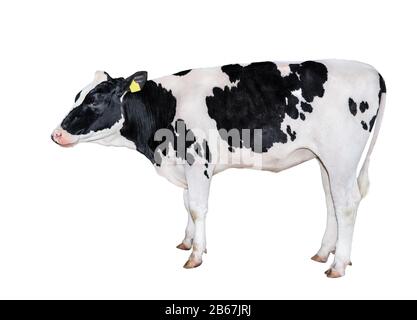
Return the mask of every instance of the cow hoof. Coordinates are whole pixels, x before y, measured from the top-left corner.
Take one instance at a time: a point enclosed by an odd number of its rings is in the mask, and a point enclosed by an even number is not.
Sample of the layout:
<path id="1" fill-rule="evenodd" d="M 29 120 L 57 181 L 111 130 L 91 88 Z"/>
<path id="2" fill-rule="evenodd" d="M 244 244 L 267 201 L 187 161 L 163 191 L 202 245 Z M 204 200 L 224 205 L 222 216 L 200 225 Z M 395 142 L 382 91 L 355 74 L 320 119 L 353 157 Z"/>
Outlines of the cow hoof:
<path id="1" fill-rule="evenodd" d="M 192 259 L 189 259 L 184 265 L 183 267 L 186 269 L 190 269 L 198 267 L 202 264 L 202 263 L 201 259 L 200 261 Z"/>
<path id="2" fill-rule="evenodd" d="M 176 248 L 177 248 L 181 250 L 190 250 L 192 247 L 192 245 L 189 245 L 182 242 L 182 243 L 179 244 Z"/>
<path id="3" fill-rule="evenodd" d="M 322 257 L 316 254 L 316 256 L 315 254 L 312 258 L 311 256 L 311 260 L 322 263 L 326 263 L 328 259 L 327 257 Z"/>
<path id="4" fill-rule="evenodd" d="M 325 274 L 326 274 L 328 278 L 338 278 L 343 276 L 344 275 L 339 272 L 331 268 L 327 270 L 326 269 Z"/>

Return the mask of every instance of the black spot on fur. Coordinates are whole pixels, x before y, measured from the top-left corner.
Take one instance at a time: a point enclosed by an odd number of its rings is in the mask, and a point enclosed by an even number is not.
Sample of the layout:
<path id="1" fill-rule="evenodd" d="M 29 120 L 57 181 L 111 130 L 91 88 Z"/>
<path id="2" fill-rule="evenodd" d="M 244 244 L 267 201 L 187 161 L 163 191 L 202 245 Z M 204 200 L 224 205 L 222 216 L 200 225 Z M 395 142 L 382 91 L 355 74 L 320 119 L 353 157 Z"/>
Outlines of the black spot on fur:
<path id="1" fill-rule="evenodd" d="M 349 109 L 352 115 L 355 116 L 357 113 L 357 105 L 355 101 L 351 98 L 350 97 L 348 102 L 349 106 Z"/>
<path id="2" fill-rule="evenodd" d="M 194 164 L 195 160 L 194 156 L 190 153 L 187 153 L 186 160 L 187 162 L 190 166 Z"/>
<path id="3" fill-rule="evenodd" d="M 359 108 L 361 112 L 362 113 L 364 113 L 368 108 L 369 110 L 369 106 L 367 102 L 366 101 L 362 101 L 360 104 Z"/>
<path id="4" fill-rule="evenodd" d="M 232 64 L 230 65 L 226 65 L 221 67 L 221 70 L 229 76 L 229 80 L 232 82 L 234 82 L 240 78 L 243 68 L 244 67 L 238 64 Z"/>
<path id="5" fill-rule="evenodd" d="M 300 119 L 304 121 L 305 119 L 305 114 L 304 113 L 300 113 Z"/>
<path id="6" fill-rule="evenodd" d="M 200 143 L 199 145 L 198 143 L 194 145 L 194 149 L 196 153 L 199 157 L 202 157 L 202 149 L 200 145 Z"/>
<path id="7" fill-rule="evenodd" d="M 288 124 L 286 130 L 287 133 L 290 137 L 291 141 L 294 141 L 296 138 L 296 132 L 291 130 L 291 128 Z"/>
<path id="8" fill-rule="evenodd" d="M 204 150 L 204 154 L 205 158 L 208 163 L 211 163 L 212 159 L 212 157 L 208 144 L 206 140 L 203 140 L 202 145 L 203 143 L 202 149 Z"/>
<path id="9" fill-rule="evenodd" d="M 371 132 L 373 128 L 378 112 L 377 113 L 377 114 L 373 116 L 369 123 L 369 132 Z"/>
<path id="10" fill-rule="evenodd" d="M 292 95 L 291 94 L 288 98 L 286 112 L 286 114 L 292 118 L 293 119 L 297 119 L 299 115 L 299 112 L 296 106 L 299 101 L 298 98 Z"/>
<path id="11" fill-rule="evenodd" d="M 379 102 L 380 103 L 381 103 L 381 99 L 382 93 L 386 93 L 386 85 L 384 80 L 382 76 L 381 75 L 380 73 L 379 76 L 379 81 L 380 89 L 378 94 Z"/>
<path id="12" fill-rule="evenodd" d="M 167 90 L 160 85 L 150 80 L 146 84 L 142 90 L 136 93 L 126 93 L 123 99 L 123 113 L 125 120 L 121 132 L 122 136 L 135 143 L 137 150 L 143 154 L 155 164 L 154 151 L 160 142 L 154 140 L 155 132 L 160 129 L 169 128 L 172 130 L 171 124 L 174 118 L 176 109 L 176 100 L 171 91 Z"/>
<path id="13" fill-rule="evenodd" d="M 196 141 L 196 139 L 194 133 L 189 128 L 188 130 L 184 120 L 180 119 L 178 119 L 175 123 L 175 131 L 177 138 L 174 144 L 174 148 L 177 152 L 178 150 L 178 143 L 180 143 L 184 142 L 185 148 L 185 149 L 189 149 L 191 145 L 193 145 Z"/>
<path id="14" fill-rule="evenodd" d="M 301 107 L 304 112 L 306 112 L 311 113 L 313 110 L 311 105 L 307 103 L 303 102 L 301 102 Z"/>
<path id="15" fill-rule="evenodd" d="M 300 64 L 290 64 L 291 71 L 296 72 L 300 80 L 300 86 L 302 90 L 302 95 L 304 99 L 308 102 L 312 102 L 315 96 L 322 97 L 325 91 L 323 86 L 327 79 L 327 68 L 321 63 L 316 62 L 312 61 L 307 61 Z"/>
<path id="16" fill-rule="evenodd" d="M 74 102 L 78 102 L 77 101 L 79 98 L 81 94 L 81 90 L 80 93 L 79 91 L 75 97 Z"/>
<path id="17" fill-rule="evenodd" d="M 382 94 L 385 93 L 386 93 L 386 85 L 384 80 L 380 73 L 379 76 L 379 83 L 380 89 L 378 95 L 379 105 L 376 113 L 372 118 L 369 123 L 369 132 L 371 132 L 374 126 L 376 118 L 377 118 L 379 111 L 381 102 Z"/>
<path id="18" fill-rule="evenodd" d="M 182 71 L 181 71 L 173 74 L 176 76 L 183 76 L 187 74 L 192 70 L 190 69 Z"/>
<path id="19" fill-rule="evenodd" d="M 227 130 L 238 129 L 241 139 L 238 145 L 234 145 L 231 139 L 226 138 L 227 134 L 221 137 L 228 142 L 230 147 L 249 147 L 256 152 L 265 152 L 275 143 L 286 143 L 288 138 L 281 125 L 286 115 L 296 120 L 300 114 L 297 106 L 300 100 L 292 93 L 300 89 L 302 97 L 308 102 L 312 102 L 315 97 L 322 97 L 324 93 L 324 84 L 327 80 L 327 69 L 322 63 L 308 61 L 303 63 L 290 65 L 291 73 L 286 76 L 282 76 L 275 63 L 269 62 L 253 63 L 247 66 L 235 65 L 222 66 L 222 71 L 226 73 L 232 82 L 239 81 L 235 87 L 213 88 L 213 95 L 206 98 L 209 116 L 216 121 L 217 128 Z M 262 150 L 255 150 L 255 129 L 261 129 Z M 243 138 L 243 129 L 247 129 L 251 132 L 248 138 Z"/>
<path id="20" fill-rule="evenodd" d="M 361 122 L 363 129 L 367 131 L 368 130 L 368 126 L 366 122 L 362 120 Z"/>
<path id="21" fill-rule="evenodd" d="M 204 170 L 204 174 L 207 178 L 208 180 L 209 178 L 209 176 L 207 170 Z"/>

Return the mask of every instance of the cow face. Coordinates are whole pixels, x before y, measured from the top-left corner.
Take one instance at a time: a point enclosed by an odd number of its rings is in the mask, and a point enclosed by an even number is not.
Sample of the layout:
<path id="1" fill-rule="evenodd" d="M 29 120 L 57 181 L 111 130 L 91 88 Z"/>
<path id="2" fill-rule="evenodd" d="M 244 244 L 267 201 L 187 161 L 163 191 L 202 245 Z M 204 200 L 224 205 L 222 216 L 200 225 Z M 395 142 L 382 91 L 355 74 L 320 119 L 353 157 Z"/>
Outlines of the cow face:
<path id="1" fill-rule="evenodd" d="M 128 91 L 135 92 L 140 91 L 146 81 L 147 75 L 144 71 L 136 73 L 127 79 L 121 78 L 113 79 L 106 72 L 98 71 L 95 75 L 93 82 L 78 93 L 75 98 L 74 107 L 53 132 L 51 136 L 53 141 L 62 146 L 72 146 L 79 142 L 99 141 L 110 136 L 119 131 L 123 124 L 122 101 L 124 93 Z"/>

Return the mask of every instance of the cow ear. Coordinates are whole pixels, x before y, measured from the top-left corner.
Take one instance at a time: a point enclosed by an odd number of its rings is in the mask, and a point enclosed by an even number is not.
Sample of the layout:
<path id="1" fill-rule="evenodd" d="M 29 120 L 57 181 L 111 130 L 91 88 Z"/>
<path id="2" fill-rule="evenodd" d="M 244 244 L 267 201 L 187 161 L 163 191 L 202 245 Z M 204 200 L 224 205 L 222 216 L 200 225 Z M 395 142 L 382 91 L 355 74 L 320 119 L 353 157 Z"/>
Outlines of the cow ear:
<path id="1" fill-rule="evenodd" d="M 125 90 L 134 93 L 139 91 L 143 89 L 147 80 L 147 72 L 145 71 L 140 71 L 135 73 L 126 79 L 125 84 Z"/>
<path id="2" fill-rule="evenodd" d="M 109 75 L 110 74 L 104 71 L 104 73 L 107 77 L 107 80 L 113 80 L 113 78 Z"/>
<path id="3" fill-rule="evenodd" d="M 94 77 L 94 81 L 97 82 L 101 82 L 106 81 L 110 79 L 112 79 L 111 78 L 107 72 L 103 71 L 96 71 Z"/>

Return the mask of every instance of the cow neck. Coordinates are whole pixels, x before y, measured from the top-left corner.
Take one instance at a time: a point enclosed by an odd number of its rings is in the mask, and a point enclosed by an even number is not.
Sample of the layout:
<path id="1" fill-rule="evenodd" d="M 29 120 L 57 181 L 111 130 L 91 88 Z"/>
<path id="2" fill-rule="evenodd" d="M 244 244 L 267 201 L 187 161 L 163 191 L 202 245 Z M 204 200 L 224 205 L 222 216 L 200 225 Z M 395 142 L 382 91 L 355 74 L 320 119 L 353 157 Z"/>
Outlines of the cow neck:
<path id="1" fill-rule="evenodd" d="M 154 136 L 157 130 L 170 127 L 175 115 L 176 100 L 172 93 L 153 81 L 148 81 L 142 90 L 136 93 L 126 93 L 122 102 L 122 107 L 124 119 L 124 123 L 121 132 L 122 136 L 135 143 L 137 150 L 143 154 L 153 163 L 155 163 L 154 156 L 155 149 L 160 142 L 154 142 Z"/>

